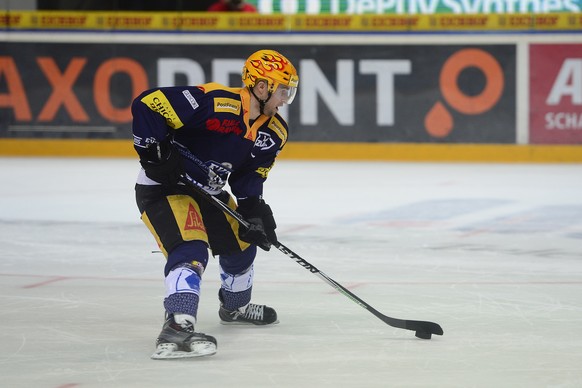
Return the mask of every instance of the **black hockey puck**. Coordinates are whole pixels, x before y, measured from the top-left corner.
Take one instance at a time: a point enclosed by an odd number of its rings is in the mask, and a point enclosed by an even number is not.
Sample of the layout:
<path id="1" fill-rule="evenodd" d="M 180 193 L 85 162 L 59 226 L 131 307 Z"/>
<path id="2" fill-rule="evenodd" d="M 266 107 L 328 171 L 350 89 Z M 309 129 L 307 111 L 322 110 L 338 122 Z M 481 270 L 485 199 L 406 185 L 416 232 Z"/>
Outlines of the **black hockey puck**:
<path id="1" fill-rule="evenodd" d="M 426 339 L 431 339 L 431 333 L 419 331 L 417 331 L 416 330 L 415 335 L 417 338 Z"/>

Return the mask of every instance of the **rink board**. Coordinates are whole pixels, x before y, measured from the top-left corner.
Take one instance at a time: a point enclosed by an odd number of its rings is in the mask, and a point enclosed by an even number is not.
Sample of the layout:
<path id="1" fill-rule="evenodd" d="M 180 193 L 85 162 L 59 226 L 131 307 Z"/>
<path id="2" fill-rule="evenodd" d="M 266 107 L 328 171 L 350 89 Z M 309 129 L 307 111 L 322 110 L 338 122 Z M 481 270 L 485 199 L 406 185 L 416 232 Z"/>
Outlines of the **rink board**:
<path id="1" fill-rule="evenodd" d="M 439 144 L 331 143 L 289 142 L 279 157 L 284 159 L 311 160 L 368 160 L 391 161 L 432 161 L 519 162 L 582 162 L 582 146 L 568 145 L 520 145 L 458 144 Z M 22 139 L 0 139 L 0 155 L 9 156 L 104 157 L 136 157 L 131 141 L 125 140 L 100 140 L 46 139 L 42 140 Z"/>

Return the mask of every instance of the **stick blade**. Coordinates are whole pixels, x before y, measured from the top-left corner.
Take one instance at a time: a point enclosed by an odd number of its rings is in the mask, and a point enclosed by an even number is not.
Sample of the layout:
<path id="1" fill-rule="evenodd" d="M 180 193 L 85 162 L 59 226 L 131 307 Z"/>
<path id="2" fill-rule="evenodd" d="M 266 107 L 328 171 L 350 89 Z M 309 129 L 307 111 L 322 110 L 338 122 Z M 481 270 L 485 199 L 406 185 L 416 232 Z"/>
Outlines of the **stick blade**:
<path id="1" fill-rule="evenodd" d="M 410 330 L 415 331 L 415 337 L 423 339 L 431 339 L 432 334 L 440 335 L 444 334 L 443 330 L 441 326 L 433 322 L 419 321 L 407 321 L 406 329 Z"/>
<path id="2" fill-rule="evenodd" d="M 439 335 L 443 335 L 443 331 L 442 327 L 438 324 L 433 322 L 425 321 L 407 320 L 392 318 L 379 313 L 374 315 L 378 316 L 382 320 L 389 325 L 395 327 L 408 330 L 415 331 L 415 335 L 419 338 L 430 339 L 433 334 Z"/>
<path id="3" fill-rule="evenodd" d="M 416 331 L 415 334 L 416 337 L 419 338 L 428 340 L 431 339 L 432 334 L 430 333 L 418 331 Z"/>

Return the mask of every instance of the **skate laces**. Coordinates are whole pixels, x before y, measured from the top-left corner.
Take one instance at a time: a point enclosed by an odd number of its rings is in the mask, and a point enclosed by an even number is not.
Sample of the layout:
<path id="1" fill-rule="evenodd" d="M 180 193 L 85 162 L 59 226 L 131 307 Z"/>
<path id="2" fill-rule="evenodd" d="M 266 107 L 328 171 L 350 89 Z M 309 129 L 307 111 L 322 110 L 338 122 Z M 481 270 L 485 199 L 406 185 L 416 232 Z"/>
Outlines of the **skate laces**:
<path id="1" fill-rule="evenodd" d="M 264 309 L 264 305 L 260 305 L 254 304 L 250 303 L 252 304 L 249 304 L 246 310 L 242 316 L 244 318 L 254 320 L 259 320 L 257 321 L 263 320 Z"/>
<path id="2" fill-rule="evenodd" d="M 192 321 L 193 320 L 195 320 L 195 318 L 185 314 L 175 314 L 173 317 L 174 322 L 176 325 L 181 327 L 183 331 L 189 332 L 192 333 L 194 332 L 194 325 Z"/>

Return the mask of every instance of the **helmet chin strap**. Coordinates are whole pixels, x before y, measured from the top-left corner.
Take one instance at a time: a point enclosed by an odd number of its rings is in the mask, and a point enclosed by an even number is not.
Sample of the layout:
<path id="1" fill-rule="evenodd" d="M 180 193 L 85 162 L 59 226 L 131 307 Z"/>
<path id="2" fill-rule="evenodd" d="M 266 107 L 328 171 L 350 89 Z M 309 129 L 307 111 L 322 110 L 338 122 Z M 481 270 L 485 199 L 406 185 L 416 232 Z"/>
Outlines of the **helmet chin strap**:
<path id="1" fill-rule="evenodd" d="M 264 113 L 264 108 L 266 104 L 270 99 L 272 97 L 272 93 L 268 91 L 268 95 L 267 99 L 263 100 L 262 100 L 255 94 L 254 89 L 255 88 L 250 89 L 250 90 L 253 96 L 256 98 L 260 105 L 260 114 L 263 115 Z"/>

